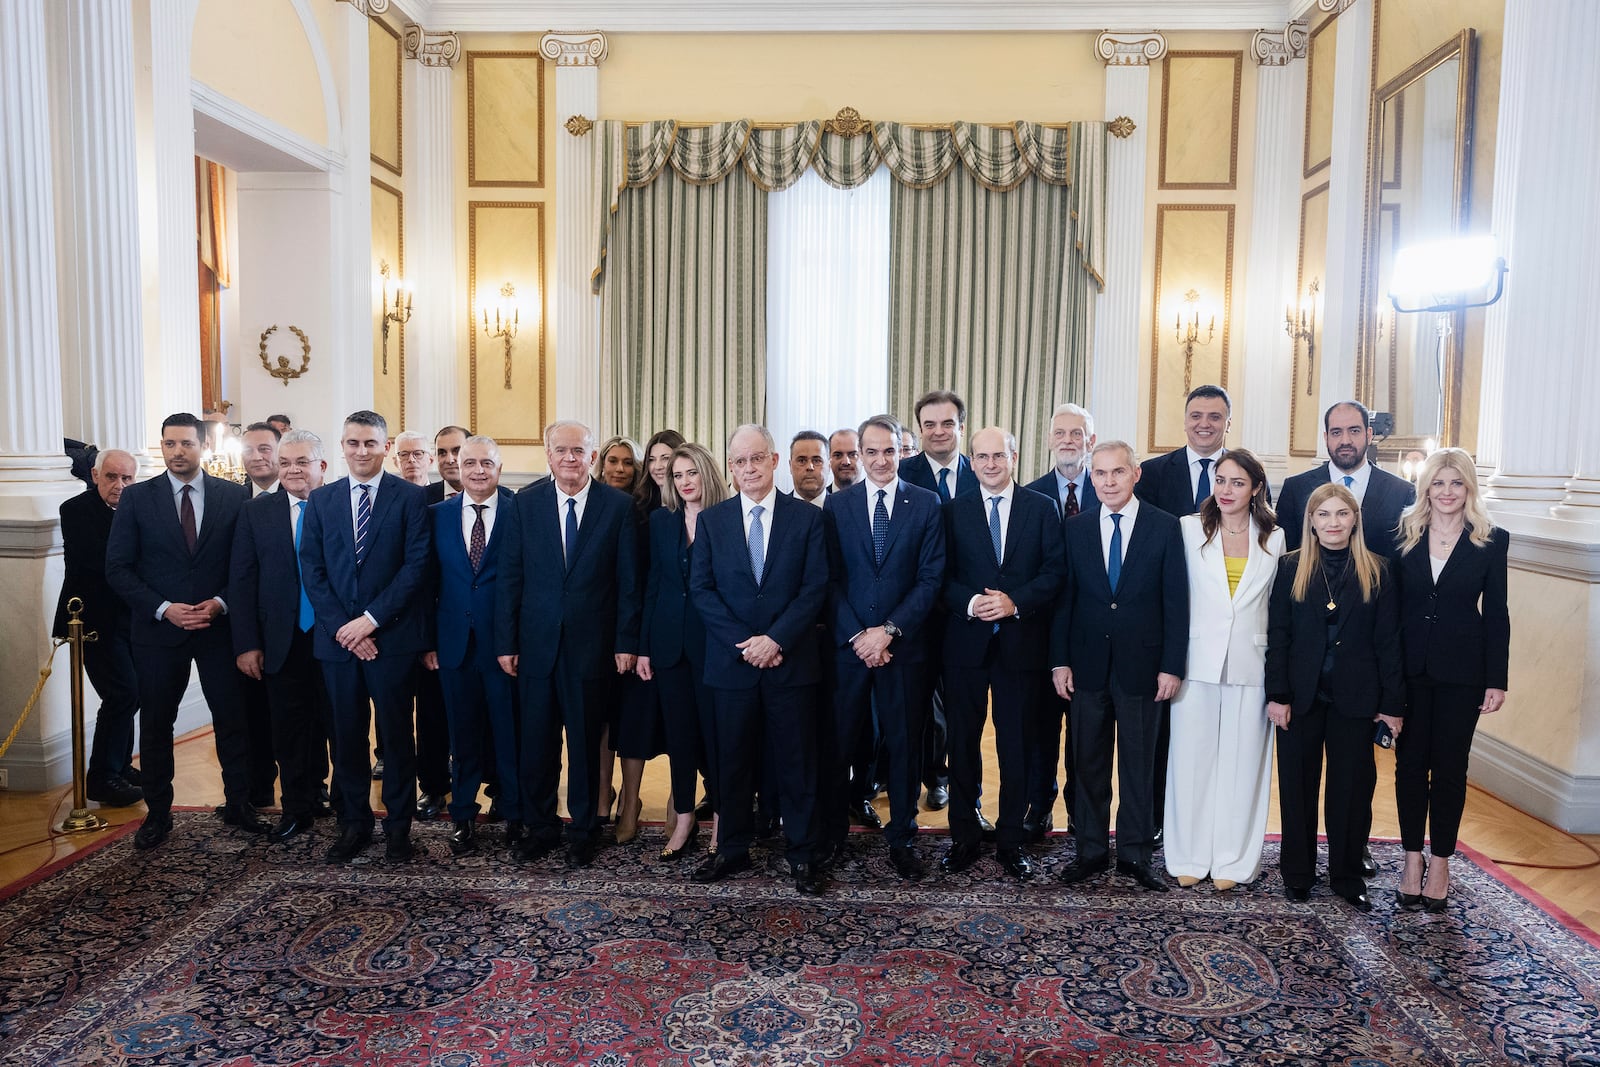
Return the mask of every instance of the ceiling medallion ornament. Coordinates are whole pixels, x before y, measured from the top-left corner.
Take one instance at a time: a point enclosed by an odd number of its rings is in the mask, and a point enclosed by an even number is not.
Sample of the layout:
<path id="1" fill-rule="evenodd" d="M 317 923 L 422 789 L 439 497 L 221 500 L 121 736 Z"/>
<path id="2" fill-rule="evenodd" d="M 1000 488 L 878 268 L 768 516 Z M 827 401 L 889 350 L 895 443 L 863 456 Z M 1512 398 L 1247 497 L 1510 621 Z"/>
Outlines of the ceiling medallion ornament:
<path id="1" fill-rule="evenodd" d="M 260 336 L 258 353 L 264 370 L 287 387 L 291 379 L 296 379 L 305 373 L 309 366 L 311 347 L 308 337 L 304 331 L 292 324 L 288 328 L 301 342 L 301 360 L 298 369 L 291 366 L 291 358 L 287 356 L 277 356 L 275 366 L 269 358 L 267 351 L 268 342 L 272 334 L 278 329 L 278 325 L 271 325 Z"/>
<path id="2" fill-rule="evenodd" d="M 824 122 L 824 130 L 829 133 L 845 137 L 855 137 L 869 131 L 870 125 L 855 108 L 846 106 L 840 109 L 834 117 Z"/>
<path id="3" fill-rule="evenodd" d="M 594 125 L 593 121 L 582 115 L 574 114 L 568 118 L 564 124 L 565 129 L 574 137 L 582 137 L 591 131 Z"/>
<path id="4" fill-rule="evenodd" d="M 1108 132 L 1120 139 L 1126 139 L 1138 128 L 1130 117 L 1124 115 L 1118 117 L 1108 124 Z"/>

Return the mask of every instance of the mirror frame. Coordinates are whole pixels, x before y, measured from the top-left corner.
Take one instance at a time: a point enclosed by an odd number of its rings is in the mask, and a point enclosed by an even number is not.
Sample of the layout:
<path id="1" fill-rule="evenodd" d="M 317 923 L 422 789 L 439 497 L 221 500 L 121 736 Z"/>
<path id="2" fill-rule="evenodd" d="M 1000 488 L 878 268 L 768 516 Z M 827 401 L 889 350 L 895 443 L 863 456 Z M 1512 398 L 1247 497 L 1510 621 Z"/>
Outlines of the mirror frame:
<path id="1" fill-rule="evenodd" d="M 1452 225 L 1453 235 L 1463 234 L 1469 221 L 1471 198 L 1471 166 L 1476 70 L 1476 33 L 1470 28 L 1464 28 L 1373 92 L 1369 118 L 1368 167 L 1363 240 L 1362 293 L 1356 379 L 1358 397 L 1373 411 L 1388 410 L 1387 397 L 1381 405 L 1376 396 L 1376 369 L 1378 358 L 1376 306 L 1388 296 L 1378 291 L 1378 259 L 1383 221 L 1381 198 L 1384 164 L 1382 153 L 1384 106 L 1441 64 L 1456 58 L 1461 63 L 1457 86 Z M 1464 373 L 1465 311 L 1452 314 L 1452 332 L 1447 340 L 1442 387 L 1444 392 L 1441 425 L 1435 440 L 1440 447 L 1458 445 L 1461 431 L 1461 401 Z M 1391 459 L 1413 449 L 1420 450 L 1429 435 L 1396 433 L 1384 439 L 1379 453 Z"/>

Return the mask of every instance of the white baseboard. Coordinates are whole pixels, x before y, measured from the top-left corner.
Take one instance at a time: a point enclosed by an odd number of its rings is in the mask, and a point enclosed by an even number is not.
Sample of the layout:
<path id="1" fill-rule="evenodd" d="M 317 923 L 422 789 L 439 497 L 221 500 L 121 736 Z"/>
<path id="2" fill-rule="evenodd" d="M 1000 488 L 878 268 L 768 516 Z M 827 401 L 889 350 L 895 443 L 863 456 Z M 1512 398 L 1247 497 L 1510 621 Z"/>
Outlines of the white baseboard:
<path id="1" fill-rule="evenodd" d="M 1600 834 L 1600 776 L 1573 776 L 1525 753 L 1494 737 L 1480 733 L 1474 739 L 1469 777 L 1472 782 L 1518 808 L 1569 833 Z"/>

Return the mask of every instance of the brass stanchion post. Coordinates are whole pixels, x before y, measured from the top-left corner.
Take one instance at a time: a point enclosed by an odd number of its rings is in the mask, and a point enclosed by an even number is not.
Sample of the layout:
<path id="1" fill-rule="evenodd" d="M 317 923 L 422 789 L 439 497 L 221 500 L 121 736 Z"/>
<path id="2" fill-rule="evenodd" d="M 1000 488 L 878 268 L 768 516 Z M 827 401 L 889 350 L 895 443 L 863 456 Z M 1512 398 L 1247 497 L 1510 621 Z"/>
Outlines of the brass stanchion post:
<path id="1" fill-rule="evenodd" d="M 69 619 L 67 640 L 70 648 L 70 669 L 74 790 L 74 807 L 58 829 L 63 833 L 76 833 L 102 830 L 110 827 L 110 822 L 87 810 L 86 781 L 86 748 L 83 687 L 83 647 L 85 642 L 97 640 L 97 632 L 85 633 L 81 615 L 84 606 L 81 598 L 73 597 L 68 602 Z"/>

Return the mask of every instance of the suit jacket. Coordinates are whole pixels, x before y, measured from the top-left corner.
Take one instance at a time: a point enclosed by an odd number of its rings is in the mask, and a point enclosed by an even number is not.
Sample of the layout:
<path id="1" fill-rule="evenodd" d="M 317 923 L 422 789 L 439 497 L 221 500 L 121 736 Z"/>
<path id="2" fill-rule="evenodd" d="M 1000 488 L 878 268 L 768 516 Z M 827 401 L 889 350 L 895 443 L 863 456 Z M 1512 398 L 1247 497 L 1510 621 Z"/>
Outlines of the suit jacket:
<path id="1" fill-rule="evenodd" d="M 83 600 L 82 620 L 86 632 L 95 631 L 105 639 L 117 632 L 127 632 L 130 623 L 128 606 L 112 588 L 106 577 L 107 546 L 116 511 L 102 500 L 97 489 L 91 488 L 63 502 L 59 508 L 65 573 L 51 632 L 57 639 L 66 637 L 69 618 L 66 605 L 73 596 Z"/>
<path id="2" fill-rule="evenodd" d="M 641 654 L 651 657 L 653 668 L 670 667 L 688 655 L 695 662 L 704 663 L 706 644 L 705 627 L 689 598 L 689 585 L 694 547 L 688 538 L 686 519 L 684 512 L 660 508 L 651 513 L 648 526 L 649 557 L 640 640 Z"/>
<path id="3" fill-rule="evenodd" d="M 1415 501 L 1415 485 L 1373 466 L 1367 488 L 1361 503 L 1363 538 L 1370 551 L 1391 559 L 1398 556 L 1397 531 L 1402 511 Z M 1329 483 L 1329 461 L 1286 479 L 1281 489 L 1277 510 L 1278 520 L 1285 533 L 1287 549 L 1291 551 L 1301 548 L 1306 507 L 1311 494 L 1318 486 Z"/>
<path id="4" fill-rule="evenodd" d="M 1262 686 L 1264 682 L 1268 606 L 1278 561 L 1285 551 L 1282 530 L 1272 529 L 1264 549 L 1258 539 L 1259 527 L 1250 521 L 1247 564 L 1236 591 L 1230 592 L 1220 529 L 1208 544 L 1199 515 L 1180 517 L 1189 587 L 1189 641 L 1186 668 L 1186 679 L 1205 683 Z"/>
<path id="5" fill-rule="evenodd" d="M 465 492 L 430 506 L 428 510 L 431 523 L 436 582 L 435 648 L 441 669 L 456 669 L 467 666 L 496 671 L 494 629 L 497 579 L 500 571 L 499 561 L 506 545 L 504 520 L 515 495 L 503 486 L 497 492 L 495 521 L 489 535 L 479 569 L 474 573 L 462 533 L 464 512 L 468 502 Z M 470 636 L 477 635 L 475 663 L 466 663 Z"/>
<path id="6" fill-rule="evenodd" d="M 1507 556 L 1510 536 L 1504 529 L 1492 528 L 1488 545 L 1476 547 L 1463 532 L 1435 582 L 1433 578 L 1425 530 L 1423 540 L 1401 556 L 1396 570 L 1400 587 L 1401 640 L 1406 675 L 1477 688 L 1508 689 L 1510 625 L 1507 604 Z"/>
<path id="7" fill-rule="evenodd" d="M 900 461 L 897 472 L 900 478 L 913 485 L 934 492 L 938 497 L 937 480 L 931 461 L 924 452 Z M 957 472 L 952 497 L 979 490 L 978 481 L 966 456 L 957 453 Z"/>
<path id="8" fill-rule="evenodd" d="M 1188 580 L 1179 520 L 1154 506 L 1142 503 L 1125 546 L 1118 588 L 1111 590 L 1101 544 L 1100 523 L 1103 504 L 1066 522 L 1066 549 L 1069 576 L 1067 592 L 1061 599 L 1051 631 L 1051 664 L 1071 667 L 1077 690 L 1104 690 L 1114 680 L 1124 692 L 1154 699 L 1158 673 L 1185 676 L 1190 624 Z"/>
<path id="9" fill-rule="evenodd" d="M 303 581 L 316 618 L 314 652 L 319 661 L 346 662 L 353 658 L 334 638 L 340 626 L 368 612 L 379 624 L 373 638 L 381 656 L 416 655 L 433 647 L 430 604 L 431 533 L 427 519 L 424 489 L 386 471 L 379 482 L 368 531 L 369 543 L 359 566 L 356 562 L 351 502 L 351 479 L 345 476 L 310 493 L 300 550 Z"/>
<path id="10" fill-rule="evenodd" d="M 823 515 L 813 506 L 782 493 L 774 494 L 763 576 L 758 583 L 751 567 L 744 527 L 741 497 L 737 495 L 700 513 L 690 576 L 690 597 L 706 628 L 705 682 L 712 687 L 731 689 L 752 689 L 764 678 L 779 686 L 817 685 L 820 677 L 817 626 L 827 602 L 829 575 Z M 783 649 L 782 663 L 764 671 L 745 662 L 737 644 L 754 635 L 767 635 Z"/>
<path id="11" fill-rule="evenodd" d="M 1404 715 L 1403 687 L 1399 633 L 1399 589 L 1386 560 L 1378 557 L 1383 569 L 1379 590 L 1371 601 L 1362 601 L 1353 575 L 1343 595 L 1344 620 L 1339 629 L 1333 664 L 1332 693 L 1335 713 L 1348 717 L 1369 719 L 1378 714 Z M 1322 593 L 1317 588 L 1301 603 L 1292 598 L 1292 588 L 1300 554 L 1297 550 L 1280 558 L 1269 605 L 1269 628 L 1265 682 L 1269 700 L 1290 704 L 1293 716 L 1306 713 L 1315 700 L 1327 646 L 1326 615 Z"/>
<path id="12" fill-rule="evenodd" d="M 426 505 L 430 507 L 445 500 L 448 487 L 444 480 L 431 482 L 424 488 L 426 493 L 425 500 Z"/>
<path id="13" fill-rule="evenodd" d="M 883 562 L 877 563 L 867 501 L 876 499 L 874 490 L 865 480 L 828 497 L 824 509 L 833 575 L 831 589 L 832 640 L 836 648 L 845 648 L 860 631 L 892 620 L 905 635 L 891 644 L 894 656 L 922 660 L 927 646 L 925 627 L 941 590 L 947 563 L 939 497 L 928 491 L 899 480 L 892 490 L 894 503 L 888 526 Z"/>
<path id="14" fill-rule="evenodd" d="M 231 557 L 230 590 L 234 598 L 230 605 L 233 622 L 233 645 L 235 656 L 255 649 L 264 653 L 264 671 L 277 674 L 283 667 L 299 623 L 300 563 L 295 551 L 291 513 L 295 500 L 286 490 L 255 497 L 244 506 L 238 520 Z M 309 502 L 306 521 L 309 526 Z"/>
<path id="15" fill-rule="evenodd" d="M 496 522 L 507 524 L 496 593 L 494 641 L 497 655 L 520 655 L 518 676 L 541 678 L 553 674 L 560 656 L 585 679 L 615 675 L 614 655 L 638 653 L 641 602 L 632 497 L 591 480 L 570 566 L 565 558 L 556 484 L 543 479 L 521 490 Z"/>
<path id="16" fill-rule="evenodd" d="M 1001 564 L 995 561 L 984 492 L 979 491 L 960 496 L 943 508 L 948 565 L 941 598 L 947 613 L 943 651 L 946 663 L 970 667 L 984 664 L 991 642 L 996 646 L 992 664 L 1012 670 L 1046 670 L 1052 609 L 1068 577 L 1057 508 L 1046 498 L 1017 486 L 1013 495 Z M 1006 592 L 1017 605 L 1018 616 L 996 624 L 966 615 L 971 598 L 988 588 Z"/>
<path id="17" fill-rule="evenodd" d="M 1061 502 L 1057 487 L 1055 471 L 1051 469 L 1025 487 L 1056 502 L 1059 514 Z M 1091 481 L 1086 472 L 1082 493 L 1079 497 L 1079 513 L 1089 510 L 1098 505 L 1098 498 Z"/>
<path id="18" fill-rule="evenodd" d="M 244 486 L 203 474 L 204 505 L 195 552 L 191 555 L 185 542 L 168 477 L 164 474 L 125 488 L 113 521 L 106 557 L 106 578 L 131 611 L 130 640 L 135 644 L 180 647 L 195 631 L 186 631 L 154 616 L 162 601 L 195 604 L 217 596 L 233 610 L 228 580 L 235 523 L 250 494 Z M 226 614 L 212 623 L 211 634 L 228 624 Z"/>
<path id="19" fill-rule="evenodd" d="M 1174 516 L 1180 516 L 1195 513 L 1195 489 L 1188 461 L 1187 448 L 1180 448 L 1171 452 L 1148 459 L 1141 464 L 1141 476 L 1134 489 L 1140 500 L 1152 504 Z M 1269 504 L 1273 499 L 1269 487 L 1264 493 Z M 1218 462 L 1227 455 L 1226 450 L 1213 458 Z M 1209 469 L 1214 476 L 1215 466 L 1214 462 Z"/>

